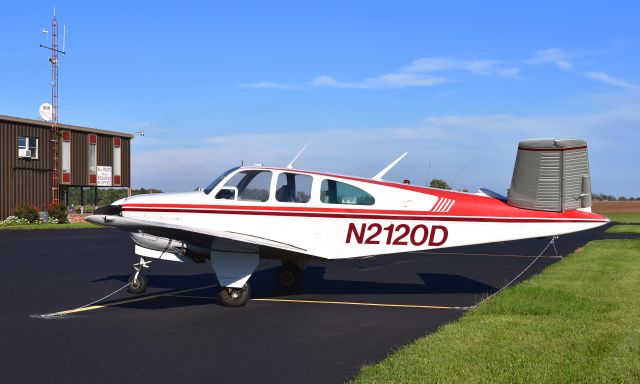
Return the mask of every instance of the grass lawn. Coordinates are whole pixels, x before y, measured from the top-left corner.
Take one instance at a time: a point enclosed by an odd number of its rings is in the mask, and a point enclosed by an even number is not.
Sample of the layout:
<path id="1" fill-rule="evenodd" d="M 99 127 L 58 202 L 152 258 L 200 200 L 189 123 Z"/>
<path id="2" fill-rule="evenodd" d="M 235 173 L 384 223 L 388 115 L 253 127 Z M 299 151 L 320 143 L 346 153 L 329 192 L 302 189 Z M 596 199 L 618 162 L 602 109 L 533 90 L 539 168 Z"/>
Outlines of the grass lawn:
<path id="1" fill-rule="evenodd" d="M 640 383 L 640 259 L 640 240 L 624 240 L 595 241 L 548 268 L 542 273 L 514 287 L 507 289 L 490 301 L 465 314 L 459 321 L 441 327 L 438 331 L 396 351 L 380 363 L 366 368 L 353 380 L 357 383 L 422 383 L 427 382 L 456 383 L 603 382 Z"/>
<path id="2" fill-rule="evenodd" d="M 632 225 L 615 225 L 611 227 L 606 230 L 606 233 L 615 234 L 636 234 L 640 235 L 640 225 L 636 225 L 630 224 Z"/>
<path id="3" fill-rule="evenodd" d="M 599 213 L 609 218 L 614 222 L 618 224 L 640 224 L 640 213 Z"/>
<path id="4" fill-rule="evenodd" d="M 12 226 L 0 227 L 0 230 L 30 230 L 35 229 L 39 230 L 44 229 L 71 229 L 94 228 L 104 228 L 90 223 L 71 223 L 69 224 L 40 224 L 20 225 Z"/>

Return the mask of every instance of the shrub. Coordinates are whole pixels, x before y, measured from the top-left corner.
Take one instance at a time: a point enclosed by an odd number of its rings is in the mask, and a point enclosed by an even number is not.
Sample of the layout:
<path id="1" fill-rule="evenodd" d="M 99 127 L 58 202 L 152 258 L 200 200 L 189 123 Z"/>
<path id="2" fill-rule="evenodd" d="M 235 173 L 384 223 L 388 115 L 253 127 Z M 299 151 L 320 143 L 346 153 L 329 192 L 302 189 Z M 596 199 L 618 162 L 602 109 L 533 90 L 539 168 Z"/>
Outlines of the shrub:
<path id="1" fill-rule="evenodd" d="M 13 215 L 21 219 L 27 220 L 28 223 L 35 223 L 39 221 L 39 214 L 37 208 L 31 205 L 21 204 L 17 205 L 15 211 Z"/>
<path id="2" fill-rule="evenodd" d="M 55 224 L 63 224 L 68 223 L 67 208 L 64 204 L 50 204 L 47 206 L 47 210 L 49 217 L 49 222 Z"/>

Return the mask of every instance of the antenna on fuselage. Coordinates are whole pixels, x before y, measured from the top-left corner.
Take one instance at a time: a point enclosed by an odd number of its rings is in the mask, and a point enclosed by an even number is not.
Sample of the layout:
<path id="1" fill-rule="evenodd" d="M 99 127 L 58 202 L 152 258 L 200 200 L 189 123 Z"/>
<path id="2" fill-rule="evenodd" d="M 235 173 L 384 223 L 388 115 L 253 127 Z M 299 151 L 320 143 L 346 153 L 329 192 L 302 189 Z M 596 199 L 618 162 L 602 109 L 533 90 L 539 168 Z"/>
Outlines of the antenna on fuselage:
<path id="1" fill-rule="evenodd" d="M 311 140 L 309 140 L 297 154 L 290 162 L 287 166 L 286 168 L 288 169 L 292 169 L 293 168 L 293 164 L 298 158 L 306 149 L 307 147 L 311 142 Z"/>
<path id="2" fill-rule="evenodd" d="M 453 190 L 454 184 L 454 183 L 459 176 L 471 165 L 477 156 L 478 155 L 474 155 L 472 159 L 454 176 L 450 183 L 450 186 Z"/>
<path id="3" fill-rule="evenodd" d="M 376 180 L 382 180 L 382 177 L 391 169 L 401 160 L 409 153 L 407 152 L 406 152 L 400 156 L 377 174 L 371 179 Z"/>

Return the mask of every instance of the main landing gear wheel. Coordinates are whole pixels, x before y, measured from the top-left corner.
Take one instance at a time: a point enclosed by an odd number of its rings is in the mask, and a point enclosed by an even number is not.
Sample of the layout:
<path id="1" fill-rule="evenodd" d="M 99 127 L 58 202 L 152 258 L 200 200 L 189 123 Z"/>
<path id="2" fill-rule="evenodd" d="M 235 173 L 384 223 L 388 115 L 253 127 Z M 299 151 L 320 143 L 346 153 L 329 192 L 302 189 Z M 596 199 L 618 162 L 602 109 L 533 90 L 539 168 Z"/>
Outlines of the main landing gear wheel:
<path id="1" fill-rule="evenodd" d="M 222 287 L 218 294 L 218 298 L 221 304 L 228 307 L 238 307 L 246 305 L 250 298 L 251 291 L 249 283 L 245 283 L 244 287 L 240 288 Z"/>
<path id="2" fill-rule="evenodd" d="M 302 281 L 303 271 L 299 268 L 292 264 L 284 264 L 280 266 L 276 274 L 276 283 L 279 288 L 283 291 L 287 293 L 292 293 L 297 291 L 300 287 Z"/>
<path id="3" fill-rule="evenodd" d="M 136 294 L 141 294 L 145 292 L 147 285 L 147 281 L 142 275 L 138 273 L 133 273 L 128 280 L 129 284 L 127 288 L 128 292 Z"/>

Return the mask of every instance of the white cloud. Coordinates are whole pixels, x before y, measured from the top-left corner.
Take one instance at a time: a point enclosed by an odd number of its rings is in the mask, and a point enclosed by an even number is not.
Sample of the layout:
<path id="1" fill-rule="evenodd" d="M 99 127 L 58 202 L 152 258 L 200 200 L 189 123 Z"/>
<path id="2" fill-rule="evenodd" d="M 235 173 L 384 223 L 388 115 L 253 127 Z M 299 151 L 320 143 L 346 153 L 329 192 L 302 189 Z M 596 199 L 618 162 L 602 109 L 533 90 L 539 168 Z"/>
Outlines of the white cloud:
<path id="1" fill-rule="evenodd" d="M 433 57 L 429 58 L 422 58 L 414 61 L 407 66 L 401 69 L 402 72 L 425 72 L 464 71 L 481 75 L 497 75 L 513 77 L 518 75 L 520 69 L 512 67 L 510 68 L 502 68 L 503 61 L 495 60 L 462 60 L 444 57 Z"/>
<path id="2" fill-rule="evenodd" d="M 312 86 L 324 87 L 341 88 L 357 88 L 362 89 L 373 88 L 363 83 L 355 83 L 345 82 L 339 81 L 332 77 L 327 75 L 323 75 L 315 78 L 310 82 Z"/>
<path id="3" fill-rule="evenodd" d="M 259 82 L 251 83 L 245 83 L 239 85 L 243 88 L 264 89 L 294 89 L 299 87 L 290 84 L 273 82 L 267 81 L 263 81 Z"/>
<path id="4" fill-rule="evenodd" d="M 556 66 L 562 70 L 569 70 L 573 67 L 569 60 L 570 59 L 570 55 L 562 49 L 555 48 L 551 48 L 537 51 L 534 57 L 528 60 L 525 60 L 525 63 L 533 65 L 551 64 Z"/>
<path id="5" fill-rule="evenodd" d="M 407 73 L 392 73 L 366 79 L 359 82 L 344 82 L 338 81 L 332 77 L 328 76 L 318 76 L 310 83 L 315 86 L 341 88 L 368 89 L 383 89 L 433 86 L 444 83 L 448 79 L 441 77 L 436 77 Z"/>
<path id="6" fill-rule="evenodd" d="M 638 85 L 634 84 L 618 78 L 612 76 L 606 73 L 602 72 L 587 72 L 587 77 L 613 86 L 628 89 L 638 89 Z"/>
<path id="7" fill-rule="evenodd" d="M 521 68 L 515 67 L 509 67 L 505 68 L 502 68 L 499 73 L 503 76 L 515 78 L 519 78 L 520 72 L 521 72 Z"/>
<path id="8" fill-rule="evenodd" d="M 429 178 L 451 179 L 473 158 L 473 164 L 457 180 L 455 188 L 487 187 L 502 193 L 508 188 L 518 141 L 538 137 L 569 137 L 586 139 L 590 145 L 592 172 L 594 191 L 618 194 L 635 195 L 640 188 L 640 180 L 628 177 L 634 174 L 633 164 L 637 163 L 635 149 L 627 143 L 640 141 L 640 111 L 637 107 L 638 98 L 632 94 L 599 113 L 552 116 L 529 116 L 501 114 L 430 116 L 415 126 L 363 129 L 340 129 L 217 136 L 202 139 L 199 147 L 177 147 L 134 151 L 134 186 L 157 187 L 168 191 L 187 190 L 205 184 L 223 170 L 240 164 L 241 160 L 246 164 L 262 163 L 274 166 L 285 166 L 310 138 L 312 143 L 294 165 L 300 168 L 370 177 L 403 152 L 408 151 L 410 155 L 389 173 L 388 180 L 412 179 L 414 183 L 424 185 L 427 177 L 427 165 L 431 163 Z"/>
<path id="9" fill-rule="evenodd" d="M 518 78 L 521 70 L 518 66 L 503 66 L 503 61 L 495 60 L 462 60 L 444 57 L 431 57 L 416 60 L 394 72 L 371 77 L 355 81 L 343 81 L 328 75 L 318 76 L 311 80 L 308 86 L 315 87 L 327 87 L 349 89 L 391 89 L 435 86 L 450 81 L 448 76 L 432 76 L 431 73 L 440 72 L 466 72 L 478 75 Z M 267 81 L 241 84 L 242 88 L 267 89 L 302 89 L 308 87 L 290 84 Z"/>

